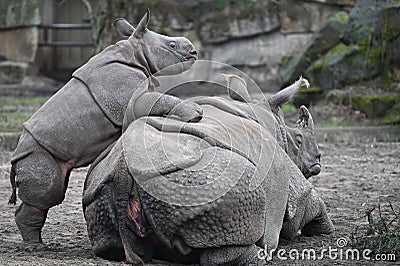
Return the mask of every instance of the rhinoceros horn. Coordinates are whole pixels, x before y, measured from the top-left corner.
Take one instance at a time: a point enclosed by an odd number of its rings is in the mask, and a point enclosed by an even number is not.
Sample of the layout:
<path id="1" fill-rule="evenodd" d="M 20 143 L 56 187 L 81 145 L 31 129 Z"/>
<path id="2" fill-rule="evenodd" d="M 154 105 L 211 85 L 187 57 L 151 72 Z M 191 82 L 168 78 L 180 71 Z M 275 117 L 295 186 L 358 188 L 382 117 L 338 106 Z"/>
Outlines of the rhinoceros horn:
<path id="1" fill-rule="evenodd" d="M 127 37 L 131 36 L 135 29 L 126 19 L 122 18 L 117 18 L 113 23 L 113 25 L 117 32 L 123 37 Z"/>
<path id="2" fill-rule="evenodd" d="M 142 39 L 143 35 L 145 32 L 150 19 L 150 10 L 148 9 L 146 13 L 142 18 L 138 24 L 136 28 L 133 33 L 134 36 L 140 39 L 141 37 Z"/>
<path id="3" fill-rule="evenodd" d="M 303 105 L 302 105 L 299 110 L 299 118 L 296 124 L 297 127 L 302 128 L 308 128 L 313 131 L 314 131 L 314 124 L 313 119 L 308 109 Z"/>
<path id="4" fill-rule="evenodd" d="M 300 87 L 304 85 L 308 87 L 309 87 L 309 83 L 306 78 L 300 77 L 296 82 L 282 90 L 277 93 L 270 98 L 268 100 L 269 106 L 270 104 L 271 109 L 276 111 L 278 107 L 279 107 L 283 104 L 289 101 Z"/>

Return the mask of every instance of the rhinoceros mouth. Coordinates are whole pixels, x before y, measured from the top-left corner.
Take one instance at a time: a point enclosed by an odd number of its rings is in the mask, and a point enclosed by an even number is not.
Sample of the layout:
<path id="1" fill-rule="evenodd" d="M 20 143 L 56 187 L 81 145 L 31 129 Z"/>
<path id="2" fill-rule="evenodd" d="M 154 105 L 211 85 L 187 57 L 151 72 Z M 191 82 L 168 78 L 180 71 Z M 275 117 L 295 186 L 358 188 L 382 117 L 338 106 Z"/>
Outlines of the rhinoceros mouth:
<path id="1" fill-rule="evenodd" d="M 315 175 L 318 175 L 320 173 L 321 169 L 321 165 L 320 163 L 316 163 L 312 165 L 308 168 L 309 175 L 308 177 Z"/>
<path id="2" fill-rule="evenodd" d="M 196 56 L 192 55 L 188 55 L 184 57 L 184 61 L 195 61 L 199 58 Z"/>

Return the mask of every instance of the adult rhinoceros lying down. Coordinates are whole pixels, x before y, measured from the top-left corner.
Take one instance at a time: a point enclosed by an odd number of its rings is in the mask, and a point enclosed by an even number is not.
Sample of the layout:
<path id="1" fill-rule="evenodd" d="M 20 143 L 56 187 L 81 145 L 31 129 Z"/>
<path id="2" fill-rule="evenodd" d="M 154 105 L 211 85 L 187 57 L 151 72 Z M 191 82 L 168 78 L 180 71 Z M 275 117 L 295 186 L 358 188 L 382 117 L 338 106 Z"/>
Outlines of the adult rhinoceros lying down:
<path id="1" fill-rule="evenodd" d="M 9 203 L 16 203 L 16 187 L 19 188 L 19 196 L 23 202 L 16 211 L 16 222 L 25 243 L 42 243 L 41 232 L 49 208 L 63 201 L 71 169 L 89 164 L 107 147 L 120 137 L 125 110 L 132 95 L 140 88 L 147 91 L 151 86 L 148 81 L 153 74 L 167 67 L 169 71 L 163 74 L 177 74 L 190 68 L 197 58 L 197 53 L 191 42 L 183 37 L 167 37 L 146 29 L 150 16 L 148 10 L 135 29 L 123 19 L 116 20 L 115 25 L 119 32 L 131 32 L 130 37 L 111 46 L 92 58 L 74 73 L 72 79 L 34 114 L 31 119 L 24 123 L 24 131 L 11 161 L 12 165 L 10 178 L 13 188 L 13 193 Z M 200 107 L 193 104 L 181 104 L 175 114 L 185 121 L 198 120 L 202 117 Z M 164 96 L 164 102 L 171 104 L 170 109 L 181 101 L 177 98 L 170 96 Z"/>
<path id="2" fill-rule="evenodd" d="M 109 152 L 104 152 L 93 164 L 87 176 L 83 198 L 83 207 L 89 235 L 96 255 L 109 259 L 122 260 L 137 265 L 156 257 L 174 262 L 198 262 L 202 265 L 251 265 L 262 262 L 258 260 L 257 253 L 260 247 L 276 248 L 282 227 L 287 231 L 287 236 L 292 237 L 306 221 L 311 222 L 307 232 L 311 234 L 330 233 L 333 227 L 325 211 L 309 197 L 312 186 L 297 185 L 296 180 L 306 180 L 299 169 L 288 156 L 276 139 L 283 139 L 275 104 L 287 101 L 304 80 L 300 80 L 271 99 L 269 103 L 247 103 L 217 98 L 202 98 L 194 100 L 204 108 L 203 119 L 198 123 L 187 124 L 170 118 L 152 117 L 138 119 L 131 124 Z M 291 187 L 300 191 L 291 191 Z M 291 198 L 290 192 L 297 198 Z"/>

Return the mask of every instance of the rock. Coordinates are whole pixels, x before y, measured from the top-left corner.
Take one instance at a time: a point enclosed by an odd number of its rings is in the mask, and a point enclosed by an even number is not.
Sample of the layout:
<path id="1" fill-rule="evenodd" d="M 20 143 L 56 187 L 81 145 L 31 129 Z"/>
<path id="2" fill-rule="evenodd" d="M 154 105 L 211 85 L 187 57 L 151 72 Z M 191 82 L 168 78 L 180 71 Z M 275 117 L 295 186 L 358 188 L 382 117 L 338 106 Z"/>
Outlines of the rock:
<path id="1" fill-rule="evenodd" d="M 397 3 L 388 5 L 383 8 L 380 12 L 379 20 L 379 24 L 378 28 L 381 35 L 382 34 L 383 39 L 387 41 L 391 41 L 396 38 L 400 36 L 400 2 Z"/>
<path id="2" fill-rule="evenodd" d="M 275 4 L 268 1 L 251 2 L 247 3 L 239 1 L 240 2 L 227 1 L 225 5 L 220 8 L 224 11 L 213 12 L 214 8 L 208 8 L 207 12 L 203 13 L 199 23 L 199 28 L 198 30 L 199 36 L 203 43 L 218 43 L 230 40 L 231 39 L 247 37 L 270 32 L 278 28 L 280 26 L 277 12 L 274 12 L 275 8 Z M 212 5 L 211 1 L 208 5 Z"/>
<path id="3" fill-rule="evenodd" d="M 398 67 L 400 67 L 400 48 L 399 50 L 400 44 L 400 36 L 388 44 L 387 55 L 388 60 L 390 60 L 389 63 Z"/>
<path id="4" fill-rule="evenodd" d="M 8 60 L 24 62 L 32 62 L 34 61 L 38 45 L 39 34 L 37 27 L 26 27 L 22 28 L 16 28 L 5 30 L 0 31 L 0 43 L 3 45 L 0 45 L 0 57 L 4 58 Z"/>
<path id="5" fill-rule="evenodd" d="M 346 45 L 342 43 L 339 43 L 319 59 L 312 64 L 306 71 L 306 76 L 314 86 L 322 87 L 325 92 L 329 90 L 343 87 L 346 85 L 356 83 L 365 79 L 370 79 L 378 75 L 382 70 L 379 63 L 380 62 L 381 52 L 380 48 L 376 47 L 371 47 L 368 51 L 357 45 Z"/>
<path id="6" fill-rule="evenodd" d="M 373 118 L 382 117 L 386 115 L 387 111 L 391 109 L 395 105 L 398 100 L 396 96 L 384 94 L 382 95 L 352 95 L 352 103 L 353 107 L 357 109 L 366 114 L 368 118 Z"/>
<path id="7" fill-rule="evenodd" d="M 357 86 L 342 90 L 330 90 L 325 97 L 325 101 L 328 103 L 332 103 L 336 105 L 351 106 L 355 110 L 364 113 L 369 118 L 383 118 L 382 121 L 378 121 L 386 124 L 391 123 L 396 123 L 397 119 L 400 121 L 400 112 L 399 106 L 400 98 L 394 95 L 385 93 L 384 91 L 377 91 L 371 87 Z"/>
<path id="8" fill-rule="evenodd" d="M 315 31 L 319 28 L 321 23 L 334 14 L 340 11 L 340 7 L 336 6 L 327 5 L 323 5 L 315 3 L 309 3 L 301 1 L 295 0 L 285 0 L 280 3 L 279 8 L 279 14 L 281 25 L 281 32 L 286 33 L 311 32 Z"/>
<path id="9" fill-rule="evenodd" d="M 281 59 L 285 54 L 291 54 L 305 44 L 311 35 L 301 34 L 297 34 L 283 35 L 278 32 L 274 32 L 267 35 L 261 35 L 250 38 L 233 40 L 219 44 L 208 45 L 204 47 L 209 60 L 223 62 L 243 70 L 260 85 L 263 90 L 272 91 L 267 86 L 279 84 L 278 75 Z M 291 83 L 298 79 L 298 76 L 289 82 Z M 273 89 L 276 91 L 277 87 Z"/>
<path id="10" fill-rule="evenodd" d="M 0 3 L 0 29 L 14 28 L 24 26 L 35 26 L 40 24 L 40 17 L 39 13 L 38 0 L 2 0 Z"/>
<path id="11" fill-rule="evenodd" d="M 25 75 L 28 64 L 23 62 L 22 62 L 1 61 L 3 62 L 0 62 L 0 84 L 6 84 L 21 83 Z"/>
<path id="12" fill-rule="evenodd" d="M 393 0 L 358 0 L 351 12 L 349 17 L 349 21 L 343 31 L 341 37 L 342 42 L 346 44 L 356 43 L 360 44 L 367 45 L 371 42 L 374 31 L 379 21 L 380 10 L 386 5 L 393 2 Z"/>
<path id="13" fill-rule="evenodd" d="M 329 18 L 329 19 L 322 23 L 320 27 L 315 33 L 304 47 L 295 55 L 291 58 L 281 71 L 282 87 L 286 86 L 299 76 L 304 73 L 308 66 L 315 60 L 324 54 L 328 50 L 340 42 L 340 33 L 346 24 L 348 19 L 348 14 L 345 12 L 340 12 Z"/>

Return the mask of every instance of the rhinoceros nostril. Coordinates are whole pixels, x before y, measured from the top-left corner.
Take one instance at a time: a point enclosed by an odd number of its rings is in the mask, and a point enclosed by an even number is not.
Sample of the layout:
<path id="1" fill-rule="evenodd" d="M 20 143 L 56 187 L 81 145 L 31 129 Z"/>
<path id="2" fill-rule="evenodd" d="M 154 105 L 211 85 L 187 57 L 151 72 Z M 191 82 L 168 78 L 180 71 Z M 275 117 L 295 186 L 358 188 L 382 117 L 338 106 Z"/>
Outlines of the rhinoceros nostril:
<path id="1" fill-rule="evenodd" d="M 194 49 L 192 49 L 189 53 L 191 56 L 197 58 L 198 54 L 198 52 Z"/>

